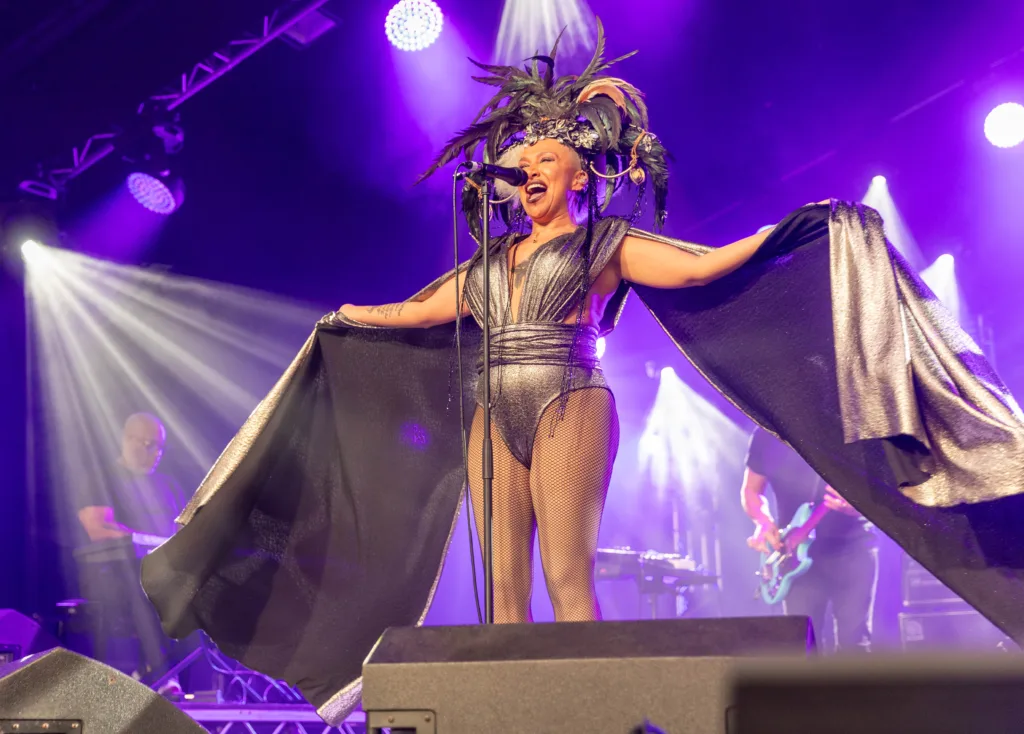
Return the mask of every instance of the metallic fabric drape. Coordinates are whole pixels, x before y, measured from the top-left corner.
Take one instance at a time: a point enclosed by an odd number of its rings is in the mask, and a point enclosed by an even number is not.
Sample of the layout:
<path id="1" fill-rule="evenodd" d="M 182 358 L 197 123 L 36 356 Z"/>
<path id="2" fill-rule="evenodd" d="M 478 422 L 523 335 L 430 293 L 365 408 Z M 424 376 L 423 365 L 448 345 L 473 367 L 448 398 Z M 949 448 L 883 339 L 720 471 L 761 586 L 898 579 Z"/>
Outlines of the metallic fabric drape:
<path id="1" fill-rule="evenodd" d="M 227 447 L 180 518 L 182 530 L 143 562 L 143 584 L 169 633 L 181 636 L 201 627 L 230 655 L 260 671 L 296 683 L 327 721 L 338 722 L 356 702 L 362 661 L 386 626 L 421 624 L 434 592 L 465 483 L 457 399 L 449 400 L 454 366 L 451 326 L 424 330 L 365 328 L 332 313 L 322 320 L 289 369 Z M 836 203 L 802 208 L 779 223 L 750 264 L 707 286 L 675 291 L 632 286 L 678 348 L 719 391 L 757 423 L 787 441 L 839 492 L 926 567 L 1015 639 L 1024 640 L 1024 433 L 1019 409 L 977 349 L 885 241 L 876 212 Z M 463 372 L 473 375 L 479 342 L 477 325 L 464 319 Z M 623 286 L 602 321 L 602 332 L 615 326 L 628 285 Z M 701 246 L 630 229 L 628 233 L 703 254 Z M 415 296 L 428 296 L 450 273 Z"/>
<path id="2" fill-rule="evenodd" d="M 872 209 L 837 203 L 830 219 L 832 296 L 839 384 L 845 440 L 850 441 L 901 436 L 910 437 L 925 451 L 913 452 L 922 481 L 903 485 L 903 493 L 921 505 L 950 507 L 962 503 L 983 502 L 1024 492 L 1024 414 L 969 335 L 885 239 L 881 217 Z"/>

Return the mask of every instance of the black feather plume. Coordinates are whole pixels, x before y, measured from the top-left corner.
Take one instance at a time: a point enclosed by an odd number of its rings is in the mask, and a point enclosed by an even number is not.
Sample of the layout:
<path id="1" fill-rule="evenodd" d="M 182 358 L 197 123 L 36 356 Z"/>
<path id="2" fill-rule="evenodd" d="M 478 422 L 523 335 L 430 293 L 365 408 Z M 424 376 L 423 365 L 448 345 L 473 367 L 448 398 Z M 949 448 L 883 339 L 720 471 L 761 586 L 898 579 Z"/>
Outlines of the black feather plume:
<path id="1" fill-rule="evenodd" d="M 525 68 L 471 62 L 487 74 L 473 77 L 477 82 L 497 88 L 495 93 L 482 108 L 469 126 L 452 137 L 418 181 L 423 180 L 458 157 L 472 158 L 482 146 L 485 161 L 495 162 L 505 148 L 520 139 L 529 126 L 548 120 L 567 120 L 593 130 L 597 137 L 596 145 L 578 151 L 585 161 L 603 161 L 606 176 L 627 171 L 631 161 L 632 147 L 640 134 L 648 130 L 648 111 L 641 92 L 624 80 L 601 73 L 636 53 L 630 52 L 609 61 L 605 59 L 606 39 L 603 25 L 598 18 L 594 55 L 581 74 L 555 77 L 555 68 L 561 33 L 548 54 L 538 54 L 526 60 Z M 656 137 L 642 142 L 637 151 L 638 163 L 652 183 L 655 194 L 655 222 L 658 227 L 664 222 L 668 175 L 665 149 Z M 479 229 L 480 206 L 479 195 L 473 187 L 467 186 L 463 196 L 463 208 L 475 229 Z M 629 182 L 629 175 L 606 181 L 602 207 L 606 207 L 616 190 Z"/>

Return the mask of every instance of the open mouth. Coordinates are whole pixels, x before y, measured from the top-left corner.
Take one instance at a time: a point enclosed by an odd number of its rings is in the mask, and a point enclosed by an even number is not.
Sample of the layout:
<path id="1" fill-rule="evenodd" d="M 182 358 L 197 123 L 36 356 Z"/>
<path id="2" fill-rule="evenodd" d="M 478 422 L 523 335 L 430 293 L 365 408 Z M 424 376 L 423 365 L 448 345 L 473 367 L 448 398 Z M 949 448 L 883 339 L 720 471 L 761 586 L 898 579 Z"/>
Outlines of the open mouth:
<path id="1" fill-rule="evenodd" d="M 527 203 L 535 203 L 541 199 L 547 190 L 547 186 L 540 182 L 534 182 L 526 185 Z"/>

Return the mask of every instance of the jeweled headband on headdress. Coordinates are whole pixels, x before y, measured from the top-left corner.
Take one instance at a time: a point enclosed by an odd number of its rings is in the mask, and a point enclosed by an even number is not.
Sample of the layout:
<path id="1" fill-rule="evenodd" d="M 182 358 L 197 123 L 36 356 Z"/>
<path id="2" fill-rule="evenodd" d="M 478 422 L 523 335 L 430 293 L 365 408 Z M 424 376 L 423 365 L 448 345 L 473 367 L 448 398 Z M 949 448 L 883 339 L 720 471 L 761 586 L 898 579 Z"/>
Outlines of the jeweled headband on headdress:
<path id="1" fill-rule="evenodd" d="M 421 180 L 462 154 L 470 161 L 482 143 L 484 162 L 494 163 L 518 146 L 531 145 L 542 139 L 553 139 L 575 150 L 588 173 L 605 181 L 602 209 L 608 205 L 614 193 L 627 178 L 640 187 L 638 202 L 649 178 L 654 190 L 655 226 L 660 229 L 665 221 L 668 175 L 665 149 L 648 128 L 647 110 L 640 91 L 622 79 L 599 74 L 614 64 L 634 55 L 635 51 L 608 62 L 604 61 L 605 39 L 602 23 L 598 19 L 596 48 L 593 58 L 581 74 L 554 78 L 554 67 L 558 41 L 549 55 L 532 57 L 524 68 L 473 63 L 490 74 L 473 79 L 499 89 L 469 126 L 450 140 Z M 463 208 L 474 231 L 481 215 L 479 198 L 475 187 L 467 186 L 463 198 Z M 507 209 L 501 213 L 508 221 Z"/>

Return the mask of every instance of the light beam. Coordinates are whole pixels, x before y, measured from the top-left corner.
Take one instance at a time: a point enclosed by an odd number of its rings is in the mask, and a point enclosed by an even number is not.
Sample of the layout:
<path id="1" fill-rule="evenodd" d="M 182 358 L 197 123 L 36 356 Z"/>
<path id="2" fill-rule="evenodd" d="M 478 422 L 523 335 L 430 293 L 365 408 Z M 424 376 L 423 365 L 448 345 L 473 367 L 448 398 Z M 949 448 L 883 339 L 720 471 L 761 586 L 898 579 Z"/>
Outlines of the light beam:
<path id="1" fill-rule="evenodd" d="M 716 494 L 734 489 L 722 485 L 723 465 L 735 466 L 742 462 L 745 443 L 745 433 L 714 406 L 681 380 L 672 367 L 663 367 L 660 373 L 659 388 L 638 445 L 639 470 L 648 476 L 661 497 L 672 495 L 688 500 L 701 493 Z"/>
<path id="2" fill-rule="evenodd" d="M 892 196 L 885 177 L 877 174 L 872 180 L 870 185 L 861 202 L 878 211 L 882 218 L 886 235 L 889 240 L 906 259 L 915 270 L 920 271 L 925 265 L 925 260 L 919 246 L 903 220 Z"/>
<path id="3" fill-rule="evenodd" d="M 54 516 L 36 518 L 42 532 L 71 547 L 83 534 L 76 517 L 80 493 L 108 482 L 119 452 L 122 427 L 127 416 L 140 411 L 156 414 L 168 428 L 169 448 L 163 464 L 188 491 L 195 488 L 228 441 L 290 363 L 322 311 L 261 292 L 97 260 L 81 254 L 33 243 L 26 254 L 26 308 L 29 324 L 29 370 L 33 383 L 32 396 L 40 421 L 32 432 L 40 438 L 48 470 L 44 484 Z"/>
<path id="4" fill-rule="evenodd" d="M 593 30 L 594 16 L 587 3 L 581 0 L 505 0 L 495 48 L 496 62 L 519 66 L 524 59 L 539 54 L 548 54 L 560 32 L 559 56 L 565 58 L 579 51 L 591 51 L 595 40 Z"/>
<path id="5" fill-rule="evenodd" d="M 955 264 L 953 256 L 949 254 L 943 254 L 936 259 L 934 263 L 921 272 L 921 277 L 942 304 L 952 313 L 959 323 L 963 324 L 962 301 L 955 270 Z"/>

